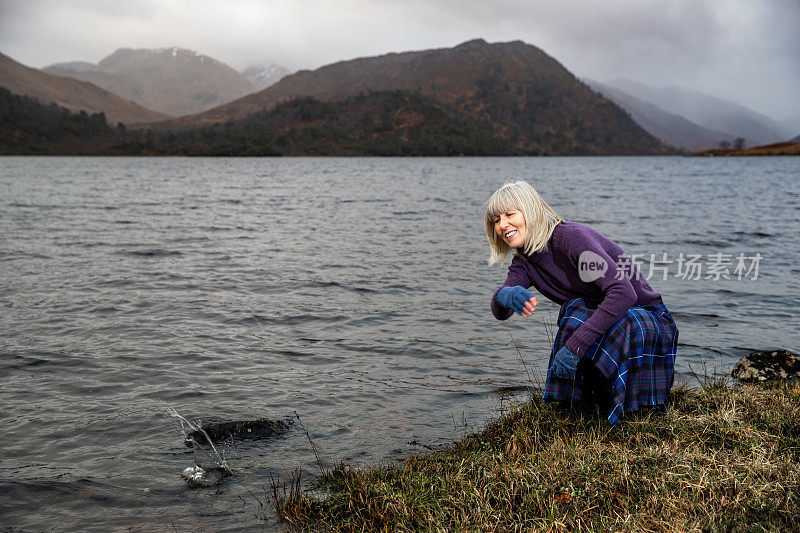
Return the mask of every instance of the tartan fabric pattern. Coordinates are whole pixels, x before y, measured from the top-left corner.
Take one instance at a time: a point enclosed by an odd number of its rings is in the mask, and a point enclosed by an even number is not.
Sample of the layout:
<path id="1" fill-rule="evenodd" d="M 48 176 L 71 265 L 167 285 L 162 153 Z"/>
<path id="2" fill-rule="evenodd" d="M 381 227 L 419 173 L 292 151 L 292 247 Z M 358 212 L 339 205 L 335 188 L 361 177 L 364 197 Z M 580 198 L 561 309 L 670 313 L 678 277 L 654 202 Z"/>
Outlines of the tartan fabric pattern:
<path id="1" fill-rule="evenodd" d="M 624 415 L 636 411 L 642 406 L 661 406 L 667 401 L 674 377 L 673 371 L 677 348 L 678 330 L 668 310 L 661 302 L 639 307 L 633 307 L 601 337 L 588 348 L 585 355 L 611 384 L 611 409 L 607 416 L 609 423 L 616 426 Z M 575 380 L 565 380 L 551 375 L 553 357 L 577 328 L 595 311 L 578 298 L 566 302 L 561 308 L 558 320 L 558 331 L 551 354 L 543 399 L 547 401 L 558 401 L 579 402 L 583 392 L 583 374 L 579 365 Z"/>

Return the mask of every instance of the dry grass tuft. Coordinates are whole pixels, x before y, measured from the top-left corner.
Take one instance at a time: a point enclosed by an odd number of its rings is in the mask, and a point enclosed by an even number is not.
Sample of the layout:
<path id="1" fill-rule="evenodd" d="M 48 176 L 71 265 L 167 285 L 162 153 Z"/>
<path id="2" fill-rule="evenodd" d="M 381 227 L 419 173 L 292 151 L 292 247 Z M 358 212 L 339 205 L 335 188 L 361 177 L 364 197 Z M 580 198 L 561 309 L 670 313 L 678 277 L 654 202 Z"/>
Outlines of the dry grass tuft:
<path id="1" fill-rule="evenodd" d="M 298 528 L 341 531 L 386 530 L 577 530 L 695 531 L 704 530 L 798 530 L 800 526 L 800 386 L 787 384 L 764 387 L 711 384 L 698 390 L 676 389 L 668 414 L 650 413 L 630 416 L 618 427 L 612 427 L 600 416 L 561 409 L 534 399 L 477 433 L 443 450 L 410 457 L 399 465 L 354 469 L 345 464 L 317 478 L 314 494 L 324 491 L 324 498 L 294 490 L 275 499 L 279 515 Z"/>

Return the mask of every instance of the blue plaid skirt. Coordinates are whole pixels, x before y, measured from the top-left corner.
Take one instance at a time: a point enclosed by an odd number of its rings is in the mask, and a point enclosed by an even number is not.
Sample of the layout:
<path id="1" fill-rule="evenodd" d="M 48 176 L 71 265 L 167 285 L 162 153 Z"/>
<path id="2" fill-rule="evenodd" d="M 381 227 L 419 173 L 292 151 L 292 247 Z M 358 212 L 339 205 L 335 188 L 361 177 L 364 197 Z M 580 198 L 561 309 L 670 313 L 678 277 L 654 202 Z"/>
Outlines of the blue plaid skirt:
<path id="1" fill-rule="evenodd" d="M 679 332 L 667 308 L 661 302 L 640 307 L 633 307 L 586 351 L 586 360 L 579 364 L 575 381 L 553 377 L 549 369 L 543 397 L 545 401 L 564 401 L 575 403 L 585 400 L 589 388 L 598 389 L 598 381 L 604 382 L 608 392 L 608 421 L 612 424 L 618 424 L 622 416 L 635 411 L 644 406 L 663 406 L 668 398 L 674 380 L 673 371 Z M 577 328 L 593 314 L 595 308 L 587 306 L 581 298 L 567 301 L 561 308 L 558 320 L 558 330 L 550 358 L 549 368 L 552 368 L 553 357 Z"/>

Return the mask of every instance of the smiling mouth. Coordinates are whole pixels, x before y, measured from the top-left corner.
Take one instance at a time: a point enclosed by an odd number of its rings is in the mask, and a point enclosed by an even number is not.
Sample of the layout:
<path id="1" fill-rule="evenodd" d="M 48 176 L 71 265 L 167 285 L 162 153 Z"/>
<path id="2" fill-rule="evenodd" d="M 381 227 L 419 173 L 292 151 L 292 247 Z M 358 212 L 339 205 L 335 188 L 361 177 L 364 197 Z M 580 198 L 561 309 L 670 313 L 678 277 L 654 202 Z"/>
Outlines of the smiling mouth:
<path id="1" fill-rule="evenodd" d="M 505 234 L 505 238 L 508 239 L 517 234 L 517 230 L 513 230 L 511 231 L 510 231 Z"/>

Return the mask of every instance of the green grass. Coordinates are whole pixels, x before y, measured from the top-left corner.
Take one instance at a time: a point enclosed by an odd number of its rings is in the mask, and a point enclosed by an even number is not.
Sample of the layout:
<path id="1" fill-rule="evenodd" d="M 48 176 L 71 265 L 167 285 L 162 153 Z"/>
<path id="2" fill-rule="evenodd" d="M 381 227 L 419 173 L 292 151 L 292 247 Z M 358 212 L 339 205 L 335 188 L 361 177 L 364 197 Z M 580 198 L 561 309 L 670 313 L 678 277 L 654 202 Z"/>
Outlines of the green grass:
<path id="1" fill-rule="evenodd" d="M 627 417 L 619 427 L 612 427 L 600 416 L 562 409 L 534 398 L 484 429 L 442 450 L 413 456 L 396 465 L 352 469 L 347 463 L 319 476 L 312 491 L 300 492 L 297 482 L 289 493 L 275 490 L 277 515 L 298 529 L 345 531 L 407 530 L 452 531 L 590 530 L 683 531 L 800 531 L 800 386 L 793 384 L 731 387 L 718 383 L 695 390 L 675 389 L 667 415 L 653 413 Z"/>

